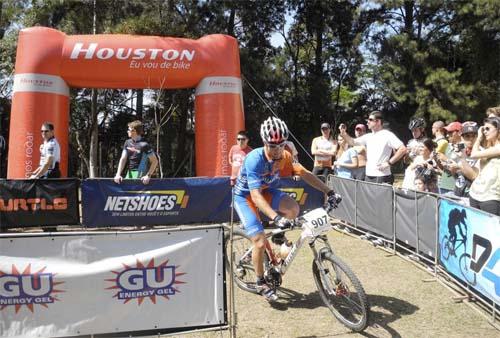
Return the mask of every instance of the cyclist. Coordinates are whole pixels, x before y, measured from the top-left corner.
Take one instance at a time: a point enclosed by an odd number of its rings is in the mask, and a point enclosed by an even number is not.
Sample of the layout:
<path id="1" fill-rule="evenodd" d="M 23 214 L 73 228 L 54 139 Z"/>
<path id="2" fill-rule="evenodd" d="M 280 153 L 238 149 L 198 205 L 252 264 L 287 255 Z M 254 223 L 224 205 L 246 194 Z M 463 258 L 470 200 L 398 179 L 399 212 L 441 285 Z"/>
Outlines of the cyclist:
<path id="1" fill-rule="evenodd" d="M 458 208 L 455 208 L 450 211 L 448 218 L 448 225 L 449 235 L 450 235 L 449 239 L 451 243 L 451 247 L 450 254 L 456 256 L 455 251 L 455 246 L 457 234 L 455 227 L 458 227 L 461 235 L 463 239 L 466 239 L 467 229 L 467 225 L 465 221 L 466 217 L 466 210 L 462 208 L 461 212 Z M 463 224 L 465 228 L 465 235 L 463 231 L 462 232 L 461 224 Z"/>
<path id="2" fill-rule="evenodd" d="M 277 300 L 277 296 L 272 288 L 266 284 L 264 277 L 263 259 L 265 250 L 266 239 L 259 211 L 274 221 L 275 225 L 281 228 L 289 227 L 292 223 L 291 219 L 297 218 L 299 211 L 299 206 L 295 200 L 285 193 L 278 189 L 278 185 L 281 171 L 285 171 L 292 167 L 293 174 L 298 175 L 307 183 L 316 189 L 321 191 L 327 195 L 327 202 L 334 208 L 340 201 L 340 197 L 323 182 L 297 162 L 293 162 L 292 156 L 289 152 L 284 150 L 289 133 L 286 123 L 276 117 L 270 117 L 261 124 L 260 133 L 264 146 L 254 149 L 245 158 L 235 185 L 235 208 L 244 227 L 247 235 L 251 238 L 253 245 L 252 261 L 257 278 L 256 285 L 257 291 L 269 301 Z"/>
<path id="3" fill-rule="evenodd" d="M 412 134 L 413 138 L 409 140 L 407 146 L 406 145 L 407 151 L 407 158 L 411 163 L 419 153 L 419 150 L 423 143 L 426 137 L 425 131 L 426 123 L 424 119 L 420 117 L 415 117 L 410 120 L 408 127 Z"/>

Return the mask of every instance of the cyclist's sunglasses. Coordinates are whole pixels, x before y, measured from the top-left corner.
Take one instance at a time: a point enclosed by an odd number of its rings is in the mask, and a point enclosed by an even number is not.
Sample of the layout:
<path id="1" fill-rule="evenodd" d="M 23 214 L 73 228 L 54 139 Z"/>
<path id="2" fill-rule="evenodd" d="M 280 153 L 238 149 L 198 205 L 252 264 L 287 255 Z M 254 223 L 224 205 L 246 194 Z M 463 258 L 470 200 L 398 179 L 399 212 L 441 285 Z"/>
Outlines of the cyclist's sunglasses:
<path id="1" fill-rule="evenodd" d="M 269 148 L 274 150 L 275 149 L 283 149 L 285 146 L 285 142 L 283 142 L 278 144 L 272 143 L 266 143 L 266 144 Z"/>

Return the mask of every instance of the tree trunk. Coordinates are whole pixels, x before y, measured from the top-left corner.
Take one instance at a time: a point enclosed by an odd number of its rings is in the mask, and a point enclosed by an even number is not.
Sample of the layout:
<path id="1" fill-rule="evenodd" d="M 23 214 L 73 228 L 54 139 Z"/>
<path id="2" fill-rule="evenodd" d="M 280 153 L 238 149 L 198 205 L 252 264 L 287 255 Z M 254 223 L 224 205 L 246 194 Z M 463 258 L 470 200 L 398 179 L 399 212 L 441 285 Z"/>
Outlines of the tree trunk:
<path id="1" fill-rule="evenodd" d="M 139 89 L 135 92 L 137 93 L 136 104 L 136 108 L 137 120 L 138 120 L 142 121 L 143 115 L 143 98 L 144 94 L 143 89 Z"/>
<path id="2" fill-rule="evenodd" d="M 98 113 L 97 104 L 97 93 L 98 95 L 97 89 L 92 89 L 91 106 L 91 111 L 90 134 L 90 139 L 89 162 L 89 178 L 96 178 L 98 175 L 98 124 L 97 117 Z"/>

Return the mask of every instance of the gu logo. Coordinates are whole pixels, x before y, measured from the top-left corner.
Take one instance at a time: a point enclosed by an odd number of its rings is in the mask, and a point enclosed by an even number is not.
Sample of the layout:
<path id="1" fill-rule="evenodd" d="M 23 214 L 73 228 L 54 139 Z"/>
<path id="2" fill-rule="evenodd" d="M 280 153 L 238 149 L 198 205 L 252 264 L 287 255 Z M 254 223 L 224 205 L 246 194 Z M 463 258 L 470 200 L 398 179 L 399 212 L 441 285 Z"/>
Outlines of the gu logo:
<path id="1" fill-rule="evenodd" d="M 15 313 L 18 313 L 23 304 L 32 312 L 34 312 L 34 304 L 38 304 L 45 307 L 49 304 L 59 300 L 53 294 L 65 291 L 53 289 L 55 286 L 65 282 L 54 282 L 54 278 L 55 274 L 51 273 L 45 273 L 46 266 L 37 272 L 31 273 L 31 263 L 21 273 L 14 264 L 10 273 L 5 272 L 0 270 L 0 311 L 10 306 L 15 306 Z"/>
<path id="2" fill-rule="evenodd" d="M 176 272 L 178 266 L 167 265 L 168 260 L 156 266 L 153 259 L 145 266 L 138 260 L 135 267 L 131 267 L 123 263 L 124 269 L 121 271 L 110 271 L 116 275 L 116 278 L 105 280 L 116 284 L 106 289 L 118 290 L 112 297 L 122 300 L 126 303 L 133 299 L 137 299 L 139 306 L 147 296 L 153 304 L 156 304 L 156 296 L 161 296 L 167 299 L 180 291 L 174 285 L 186 283 L 176 279 L 186 273 Z"/>
<path id="3" fill-rule="evenodd" d="M 281 188 L 280 190 L 286 193 L 292 198 L 296 200 L 300 205 L 304 205 L 308 195 L 309 194 L 304 191 L 304 188 Z"/>

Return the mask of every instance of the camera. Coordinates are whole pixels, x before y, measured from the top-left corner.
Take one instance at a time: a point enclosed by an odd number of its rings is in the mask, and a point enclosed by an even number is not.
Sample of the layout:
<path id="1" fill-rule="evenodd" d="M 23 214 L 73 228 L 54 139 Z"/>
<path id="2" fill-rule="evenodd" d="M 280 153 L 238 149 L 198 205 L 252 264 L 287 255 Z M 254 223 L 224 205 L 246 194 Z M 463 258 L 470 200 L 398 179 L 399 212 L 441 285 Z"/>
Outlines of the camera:
<path id="1" fill-rule="evenodd" d="M 465 150 L 465 144 L 463 143 L 459 143 L 455 145 L 455 151 L 457 152 L 461 152 L 464 148 Z"/>

